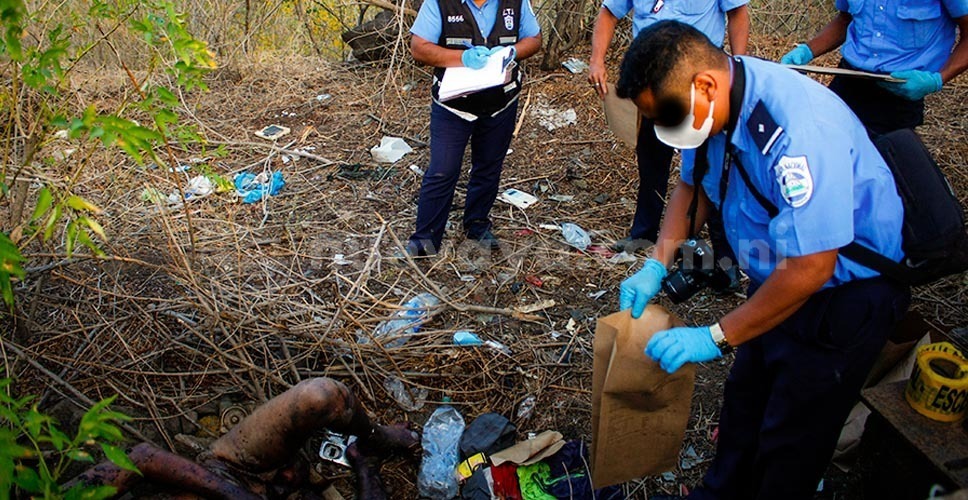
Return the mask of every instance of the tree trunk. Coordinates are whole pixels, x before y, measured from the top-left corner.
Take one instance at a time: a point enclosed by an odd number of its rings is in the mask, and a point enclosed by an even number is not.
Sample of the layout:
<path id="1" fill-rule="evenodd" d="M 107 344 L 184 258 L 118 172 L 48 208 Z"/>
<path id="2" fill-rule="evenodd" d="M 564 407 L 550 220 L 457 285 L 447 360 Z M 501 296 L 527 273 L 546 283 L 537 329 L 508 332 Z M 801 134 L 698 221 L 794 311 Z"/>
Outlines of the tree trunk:
<path id="1" fill-rule="evenodd" d="M 580 38 L 584 11 L 584 3 L 580 0 L 559 0 L 556 18 L 551 30 L 547 35 L 548 42 L 544 52 L 541 64 L 541 70 L 554 70 L 560 66 L 562 57 Z"/>

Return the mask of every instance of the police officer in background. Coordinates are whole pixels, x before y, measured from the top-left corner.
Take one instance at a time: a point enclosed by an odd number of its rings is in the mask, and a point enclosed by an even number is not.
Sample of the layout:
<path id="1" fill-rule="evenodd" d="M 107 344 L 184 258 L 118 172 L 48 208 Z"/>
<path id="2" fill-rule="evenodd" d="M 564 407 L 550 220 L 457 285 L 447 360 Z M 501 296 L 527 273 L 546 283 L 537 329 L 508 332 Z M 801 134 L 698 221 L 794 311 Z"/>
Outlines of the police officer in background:
<path id="1" fill-rule="evenodd" d="M 781 58 L 781 63 L 801 65 L 842 45 L 840 67 L 878 73 L 888 73 L 904 82 L 889 83 L 839 76 L 830 83 L 830 88 L 845 101 L 872 133 L 883 134 L 900 128 L 912 128 L 923 123 L 924 97 L 939 90 L 968 67 L 968 0 L 836 0 L 837 16 L 819 33 L 807 43 L 799 45 Z M 961 33 L 960 42 L 955 46 L 956 24 Z"/>
<path id="2" fill-rule="evenodd" d="M 539 51 L 541 46 L 540 30 L 529 0 L 424 0 L 411 30 L 411 51 L 416 61 L 435 67 L 432 94 L 430 133 L 430 162 L 420 190 L 415 231 L 409 239 L 405 250 L 412 256 L 433 255 L 440 249 L 466 146 L 470 140 L 472 165 L 467 190 L 462 227 L 467 237 L 490 249 L 498 248 L 498 241 L 491 231 L 489 212 L 496 198 L 503 164 L 513 132 L 521 83 L 521 72 L 516 66 L 510 83 L 444 102 L 438 100 L 439 84 L 446 68 L 464 66 L 474 69 L 483 68 L 491 55 L 503 46 L 511 46 L 517 60 L 526 59 Z"/>
<path id="3" fill-rule="evenodd" d="M 903 208 L 891 173 L 859 121 L 844 103 L 819 83 L 779 65 L 753 58 L 728 56 L 699 31 L 679 22 L 660 22 L 641 31 L 624 58 L 616 93 L 633 99 L 644 116 L 654 121 L 658 138 L 697 146 L 694 163 L 684 161 L 681 178 L 669 202 L 658 242 L 643 269 L 620 285 L 621 307 L 637 318 L 659 288 L 679 244 L 693 233 L 688 214 L 694 194 L 699 196 L 695 219 L 698 225 L 713 207 L 721 209 L 728 239 L 751 281 L 749 300 L 708 326 L 675 328 L 654 334 L 644 352 L 671 373 L 687 362 L 703 362 L 719 358 L 729 347 L 739 347 L 726 383 L 716 456 L 702 482 L 689 498 L 784 499 L 811 498 L 832 454 L 839 432 L 879 351 L 910 302 L 910 291 L 839 255 L 838 250 L 854 240 L 894 260 L 900 260 Z M 709 170 L 694 185 L 696 169 Z"/>
<path id="4" fill-rule="evenodd" d="M 619 20 L 631 11 L 633 38 L 646 27 L 663 20 L 677 20 L 691 25 L 702 31 L 716 46 L 722 46 L 727 32 L 731 51 L 737 55 L 746 53 L 749 34 L 750 19 L 746 0 L 604 0 L 594 25 L 588 80 L 602 98 L 607 91 L 605 57 Z M 646 119 L 641 125 L 637 140 L 636 151 L 639 175 L 639 185 L 636 210 L 628 236 L 612 245 L 615 251 L 634 251 L 655 242 L 665 201 L 673 148 L 657 140 L 650 122 Z M 714 250 L 735 261 L 720 237 L 718 219 L 710 220 Z M 732 268 L 733 278 L 737 278 L 735 268 Z"/>

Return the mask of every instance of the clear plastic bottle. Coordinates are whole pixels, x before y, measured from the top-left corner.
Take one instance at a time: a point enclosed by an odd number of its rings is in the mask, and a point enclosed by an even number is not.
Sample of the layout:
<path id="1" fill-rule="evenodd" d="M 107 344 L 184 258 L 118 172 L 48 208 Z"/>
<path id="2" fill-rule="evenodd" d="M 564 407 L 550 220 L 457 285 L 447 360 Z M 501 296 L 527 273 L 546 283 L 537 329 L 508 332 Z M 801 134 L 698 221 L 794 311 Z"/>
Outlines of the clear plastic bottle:
<path id="1" fill-rule="evenodd" d="M 458 445 L 465 427 L 465 422 L 457 410 L 449 405 L 444 405 L 435 410 L 424 426 L 422 436 L 423 458 L 418 477 L 418 489 L 421 497 L 437 500 L 451 499 L 458 495 L 459 487 L 455 472 L 459 459 Z"/>
<path id="2" fill-rule="evenodd" d="M 589 234 L 579 226 L 573 223 L 563 223 L 561 226 L 561 231 L 564 238 L 567 243 L 583 251 L 589 247 L 591 243 L 591 240 Z"/>
<path id="3" fill-rule="evenodd" d="M 416 332 L 427 318 L 429 309 L 439 305 L 439 299 L 430 293 L 421 293 L 400 305 L 402 309 L 393 314 L 393 319 L 381 322 L 373 332 L 373 338 L 396 337 L 384 345 L 387 347 L 398 347 L 406 343 L 408 335 Z M 361 339 L 361 343 L 366 343 L 367 339 Z"/>

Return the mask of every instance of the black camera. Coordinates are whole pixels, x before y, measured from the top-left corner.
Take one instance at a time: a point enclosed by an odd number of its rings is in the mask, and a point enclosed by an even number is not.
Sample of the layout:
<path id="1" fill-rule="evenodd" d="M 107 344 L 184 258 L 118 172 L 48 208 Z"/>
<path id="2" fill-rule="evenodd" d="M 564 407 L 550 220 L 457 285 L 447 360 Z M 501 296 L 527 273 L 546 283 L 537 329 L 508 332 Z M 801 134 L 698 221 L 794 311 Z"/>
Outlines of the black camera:
<path id="1" fill-rule="evenodd" d="M 727 291 L 733 283 L 731 277 L 714 258 L 713 252 L 707 242 L 701 239 L 689 239 L 684 242 L 678 250 L 681 255 L 677 269 L 669 273 L 662 283 L 662 288 L 673 303 L 680 303 L 686 301 L 702 289 L 707 286 L 718 292 Z"/>

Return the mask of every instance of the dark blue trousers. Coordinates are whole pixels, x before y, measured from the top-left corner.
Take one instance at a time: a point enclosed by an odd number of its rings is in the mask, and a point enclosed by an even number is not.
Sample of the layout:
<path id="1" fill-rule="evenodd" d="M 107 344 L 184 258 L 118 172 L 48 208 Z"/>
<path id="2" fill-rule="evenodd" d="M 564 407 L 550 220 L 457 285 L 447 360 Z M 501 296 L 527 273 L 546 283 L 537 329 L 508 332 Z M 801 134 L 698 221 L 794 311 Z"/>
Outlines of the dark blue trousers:
<path id="1" fill-rule="evenodd" d="M 879 277 L 852 282 L 816 293 L 792 316 L 772 330 L 740 346 L 726 382 L 716 456 L 700 487 L 691 492 L 690 499 L 811 499 L 831 457 L 842 427 L 876 358 L 894 327 L 906 311 L 910 300 L 910 289 Z"/>
<path id="2" fill-rule="evenodd" d="M 655 134 L 654 123 L 643 118 L 637 138 L 636 150 L 639 178 L 636 210 L 629 236 L 633 240 L 656 242 L 664 207 L 673 153 L 674 149 L 659 140 Z M 726 257 L 733 265 L 738 261 L 726 238 L 720 213 L 712 209 L 707 221 L 711 242 L 717 262 Z"/>
<path id="3" fill-rule="evenodd" d="M 517 105 L 517 100 L 494 117 L 481 117 L 472 122 L 466 121 L 436 103 L 431 104 L 430 139 L 430 164 L 424 176 L 420 191 L 415 231 L 410 238 L 410 244 L 422 253 L 433 254 L 440 249 L 468 141 L 471 143 L 471 170 L 467 188 L 463 220 L 463 228 L 469 238 L 477 238 L 491 228 L 489 213 L 496 199 L 503 163 L 513 134 Z"/>

